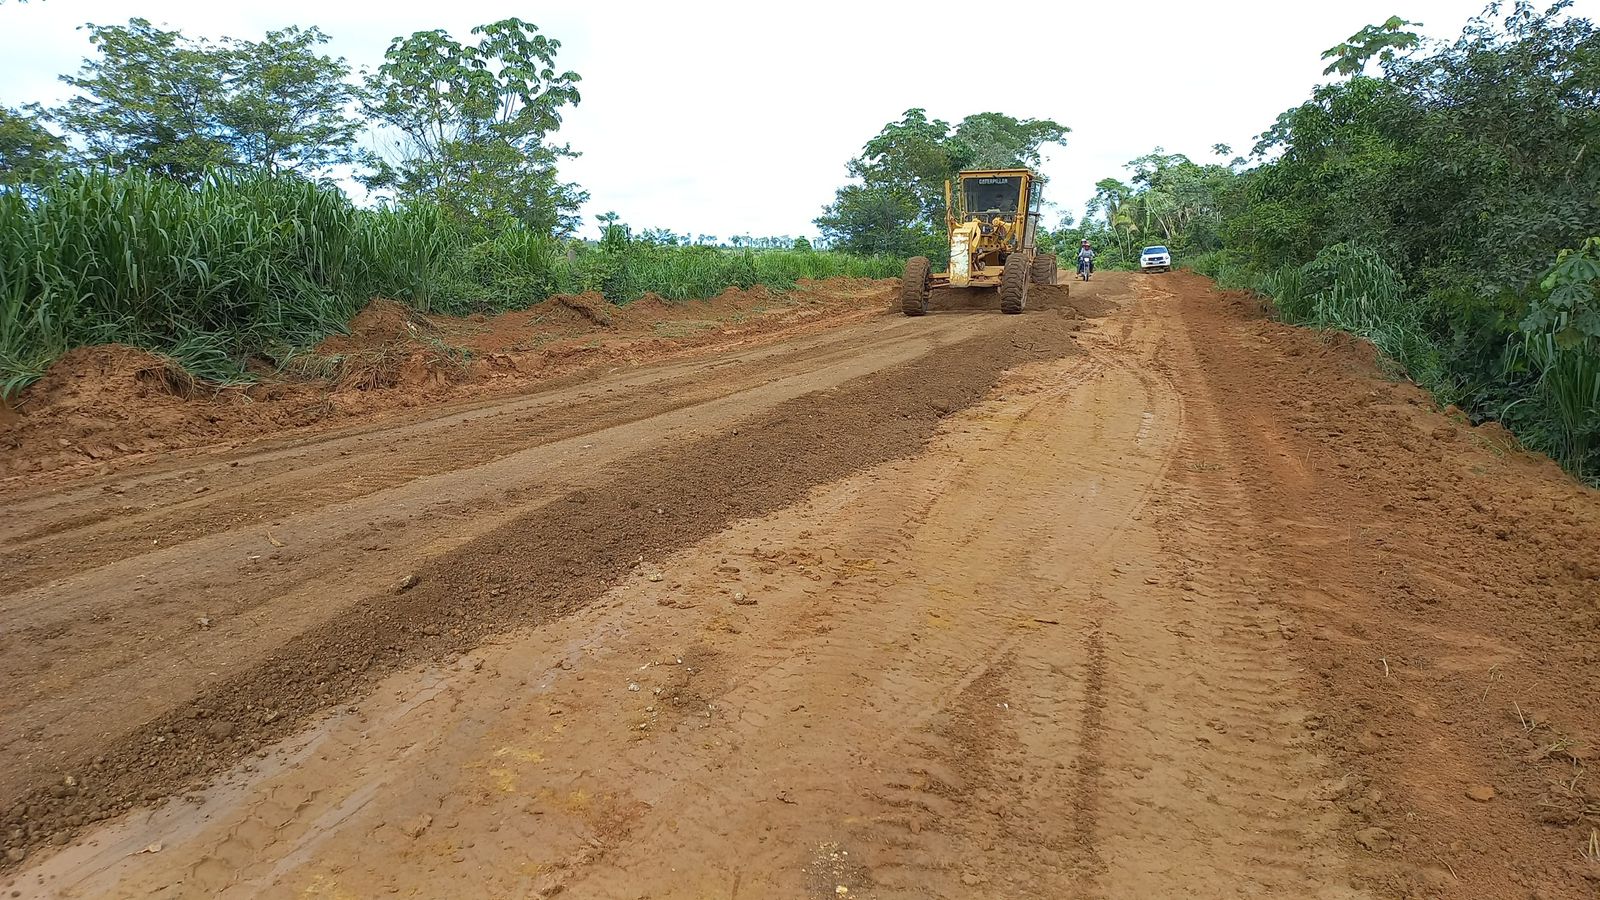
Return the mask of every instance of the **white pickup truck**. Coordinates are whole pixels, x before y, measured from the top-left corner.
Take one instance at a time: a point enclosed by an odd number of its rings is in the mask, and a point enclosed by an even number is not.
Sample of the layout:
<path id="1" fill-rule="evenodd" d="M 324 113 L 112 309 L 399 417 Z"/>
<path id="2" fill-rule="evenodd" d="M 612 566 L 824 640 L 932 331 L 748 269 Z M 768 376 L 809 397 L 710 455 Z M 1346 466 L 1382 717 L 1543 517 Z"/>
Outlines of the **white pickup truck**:
<path id="1" fill-rule="evenodd" d="M 1166 246 L 1151 246 L 1143 249 L 1140 259 L 1140 271 L 1153 271 L 1168 272 L 1171 268 L 1171 254 Z"/>

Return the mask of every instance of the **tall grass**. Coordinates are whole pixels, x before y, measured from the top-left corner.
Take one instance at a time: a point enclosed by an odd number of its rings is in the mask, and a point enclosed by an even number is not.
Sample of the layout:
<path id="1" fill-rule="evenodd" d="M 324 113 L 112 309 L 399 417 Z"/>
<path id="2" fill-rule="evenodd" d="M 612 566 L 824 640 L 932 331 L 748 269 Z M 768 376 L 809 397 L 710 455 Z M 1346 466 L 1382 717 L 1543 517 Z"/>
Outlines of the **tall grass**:
<path id="1" fill-rule="evenodd" d="M 307 343 L 341 327 L 364 300 L 376 294 L 427 300 L 428 274 L 444 256 L 437 240 L 430 241 L 427 211 L 358 211 L 340 192 L 296 179 L 213 176 L 194 188 L 143 174 L 73 173 L 26 196 L 10 192 L 0 199 L 0 259 L 5 274 L 3 318 L 4 380 L 10 390 L 67 346 L 114 341 L 163 350 L 200 375 L 219 379 L 237 375 L 244 359 L 276 347 Z"/>
<path id="2" fill-rule="evenodd" d="M 1225 249 L 1195 255 L 1188 258 L 1183 267 L 1210 277 L 1225 289 L 1234 290 L 1261 291 L 1260 278 L 1239 254 Z"/>
<path id="3" fill-rule="evenodd" d="M 1593 347 L 1582 345 L 1563 346 L 1552 333 L 1524 334 L 1523 348 L 1538 373 L 1537 390 L 1542 407 L 1546 410 L 1556 456 L 1567 464 L 1579 478 L 1597 475 L 1592 459 L 1600 448 L 1600 353 Z"/>
<path id="4" fill-rule="evenodd" d="M 731 251 L 702 246 L 668 247 L 630 244 L 620 248 L 602 249 L 579 257 L 574 268 L 581 288 L 600 291 L 613 302 L 626 303 L 651 292 L 669 300 L 686 300 L 712 297 L 730 287 L 747 289 L 759 284 L 778 291 L 792 289 L 800 279 L 819 279 L 837 276 L 875 278 L 899 276 L 904 261 L 885 257 L 862 258 L 838 253 L 801 250 Z"/>
<path id="5" fill-rule="evenodd" d="M 343 326 L 372 297 L 388 297 L 429 312 L 524 308 L 557 293 L 596 290 L 619 304 L 653 292 L 674 301 L 714 296 L 729 286 L 789 288 L 799 279 L 846 275 L 882 277 L 898 274 L 900 261 L 807 251 L 732 252 L 708 247 L 658 247 L 625 240 L 600 247 L 559 241 L 512 225 L 485 239 L 471 239 L 434 207 L 358 209 L 336 188 L 290 177 L 216 175 L 193 188 L 145 174 L 71 173 L 54 182 L 0 194 L 0 396 L 12 395 L 70 347 L 103 342 L 127 343 L 166 353 L 196 374 L 216 381 L 242 377 L 248 359 L 282 360 Z"/>
<path id="6" fill-rule="evenodd" d="M 1411 300 L 1399 275 L 1379 255 L 1369 249 L 1343 244 L 1326 246 L 1312 261 L 1300 269 L 1297 287 L 1287 277 L 1277 285 L 1289 302 L 1277 304 L 1284 317 L 1315 327 L 1344 331 L 1367 339 L 1407 377 L 1431 391 L 1442 405 L 1457 402 L 1459 390 L 1442 362 L 1440 350 L 1426 330 L 1422 307 Z"/>

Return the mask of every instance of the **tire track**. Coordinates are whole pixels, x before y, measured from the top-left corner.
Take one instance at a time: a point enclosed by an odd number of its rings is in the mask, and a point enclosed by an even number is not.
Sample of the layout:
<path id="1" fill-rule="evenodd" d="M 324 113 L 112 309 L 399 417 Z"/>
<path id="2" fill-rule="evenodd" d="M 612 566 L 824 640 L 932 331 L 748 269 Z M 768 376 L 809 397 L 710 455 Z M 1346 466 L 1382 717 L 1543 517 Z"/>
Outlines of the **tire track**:
<path id="1" fill-rule="evenodd" d="M 1061 316 L 1040 315 L 1026 323 L 1035 349 L 1021 349 L 1013 339 L 1022 328 L 1002 319 L 984 334 L 924 359 L 876 371 L 824 394 L 787 401 L 727 434 L 707 438 L 632 464 L 599 487 L 583 490 L 479 538 L 420 570 L 420 586 L 396 596 L 375 595 L 330 623 L 310 628 L 268 655 L 264 661 L 204 689 L 195 699 L 109 743 L 94 764 L 79 759 L 70 770 L 74 790 L 61 792 L 39 784 L 10 804 L 2 826 L 22 836 L 12 846 L 30 848 L 76 823 L 100 820 L 133 807 L 132 797 L 153 799 L 213 773 L 268 741 L 284 737 L 313 713 L 357 694 L 376 678 L 421 660 L 470 649 L 497 630 L 547 621 L 583 606 L 626 574 L 641 555 L 694 542 L 741 516 L 762 513 L 794 501 L 811 487 L 888 458 L 916 452 L 944 413 L 976 400 L 1003 370 L 1030 358 L 1069 353 L 1072 321 Z"/>
<path id="2" fill-rule="evenodd" d="M 1307 740 L 1298 671 L 1283 652 L 1270 521 L 1242 499 L 1241 460 L 1223 439 L 1230 408 L 1200 388 L 1195 349 L 1174 326 L 1173 298 L 1149 289 L 1079 341 L 1088 353 L 1027 363 L 1002 376 L 985 399 L 950 415 L 893 424 L 919 405 L 859 409 L 850 388 L 786 408 L 786 443 L 765 427 L 673 462 L 668 502 L 637 469 L 617 475 L 638 509 L 586 489 L 577 514 L 504 530 L 388 605 L 422 613 L 459 596 L 517 593 L 520 620 L 543 623 L 483 643 L 453 632 L 406 634 L 432 668 L 379 667 L 390 675 L 362 699 L 337 702 L 323 723 L 187 807 L 174 803 L 95 835 L 35 871 L 58 876 L 60 895 L 242 896 L 365 893 L 599 896 L 869 898 L 1275 896 L 1354 900 L 1329 769 Z M 922 452 L 862 469 L 863 443 L 884 426 L 934 429 Z M 881 384 L 898 397 L 968 363 L 946 349 Z M 782 498 L 747 493 L 796 461 L 835 469 Z M 551 591 L 588 578 L 583 594 Z M 134 853 L 159 839 L 161 855 Z"/>

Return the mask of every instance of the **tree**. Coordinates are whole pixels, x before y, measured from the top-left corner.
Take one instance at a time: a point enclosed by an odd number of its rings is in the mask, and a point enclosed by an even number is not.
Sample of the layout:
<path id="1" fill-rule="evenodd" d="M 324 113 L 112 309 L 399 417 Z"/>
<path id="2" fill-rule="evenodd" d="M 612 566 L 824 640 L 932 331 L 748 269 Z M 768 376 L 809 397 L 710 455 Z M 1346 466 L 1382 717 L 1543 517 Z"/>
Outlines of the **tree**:
<path id="1" fill-rule="evenodd" d="M 850 184 L 840 188 L 833 203 L 815 221 L 825 241 L 840 250 L 867 255 L 894 255 L 899 256 L 938 255 L 938 243 L 913 190 L 903 185 L 881 184 Z"/>
<path id="2" fill-rule="evenodd" d="M 134 18 L 125 26 L 85 25 L 100 56 L 85 61 L 77 76 L 62 76 L 62 80 L 82 92 L 51 112 L 51 117 L 80 139 L 84 161 L 118 170 L 141 169 L 188 182 L 196 181 L 208 168 L 230 164 L 234 157 L 213 112 L 215 100 L 224 90 L 226 75 L 221 56 L 213 47 L 188 41 L 178 32 L 159 29 L 143 18 Z"/>
<path id="3" fill-rule="evenodd" d="M 942 120 L 928 118 L 925 109 L 908 109 L 899 120 L 890 123 L 864 145 L 862 153 L 846 164 L 852 183 L 839 188 L 833 201 L 815 221 L 825 240 L 843 251 L 900 255 L 937 255 L 944 240 L 944 182 L 963 169 L 1037 166 L 1044 146 L 1063 143 L 1069 129 L 1051 120 L 1020 119 L 994 112 L 972 114 L 953 127 Z"/>
<path id="4" fill-rule="evenodd" d="M 1086 215 L 1091 216 L 1098 212 L 1105 216 L 1107 228 L 1113 227 L 1116 214 L 1133 194 L 1133 189 L 1116 178 L 1103 178 L 1096 183 L 1096 193 L 1086 206 Z"/>
<path id="5" fill-rule="evenodd" d="M 669 228 L 646 228 L 639 233 L 638 240 L 651 246 L 672 247 L 689 244 L 688 235 L 679 235 Z"/>
<path id="6" fill-rule="evenodd" d="M 1586 243 L 1600 219 L 1600 158 L 1593 152 L 1600 125 L 1600 29 L 1559 2 L 1542 9 L 1528 0 L 1491 4 L 1453 43 L 1420 45 L 1398 19 L 1369 27 L 1329 52 L 1330 71 L 1350 78 L 1316 88 L 1307 101 L 1283 113 L 1256 145 L 1255 166 L 1240 173 L 1220 198 L 1228 267 L 1236 283 L 1269 285 L 1281 310 L 1313 310 L 1322 323 L 1344 321 L 1470 417 L 1498 417 L 1530 446 L 1550 450 L 1576 471 L 1594 472 L 1600 456 L 1600 349 L 1583 284 L 1592 284 L 1594 246 Z M 1359 298 L 1361 312 L 1338 319 L 1338 298 Z"/>
<path id="7" fill-rule="evenodd" d="M 463 222 L 485 224 L 498 220 L 515 220 L 544 233 L 569 233 L 577 228 L 576 212 L 588 195 L 557 178 L 557 162 L 575 156 L 568 146 L 548 144 L 545 138 L 559 127 L 563 109 L 580 101 L 576 72 L 557 72 L 554 62 L 561 43 L 538 33 L 536 25 L 512 17 L 473 29 L 477 45 L 463 45 L 441 30 L 418 32 L 391 42 L 382 65 L 368 77 L 363 105 L 369 115 L 400 135 L 392 159 L 377 159 L 363 181 L 373 188 L 394 190 L 401 198 L 435 201 Z"/>
<path id="8" fill-rule="evenodd" d="M 236 160 L 248 166 L 268 172 L 294 170 L 309 175 L 325 172 L 332 165 L 350 162 L 359 124 L 346 113 L 356 93 L 347 80 L 351 71 L 344 60 L 321 55 L 315 49 L 330 39 L 318 29 L 292 27 L 267 33 L 261 42 L 228 41 L 225 53 L 226 91 L 217 104 L 217 117 Z"/>
<path id="9" fill-rule="evenodd" d="M 348 160 L 358 126 L 345 112 L 352 95 L 345 61 L 320 55 L 315 48 L 328 40 L 318 29 L 270 31 L 261 42 L 226 39 L 220 44 L 190 39 L 137 18 L 122 26 L 86 25 L 100 56 L 85 61 L 78 75 L 62 78 L 81 92 L 51 113 L 52 118 L 80 139 L 82 161 L 116 170 L 141 169 L 191 183 L 213 167 L 247 167 L 269 172 L 292 170 L 314 178 L 331 165 Z"/>
<path id="10" fill-rule="evenodd" d="M 17 184 L 47 175 L 61 165 L 68 151 L 65 143 L 41 124 L 42 111 L 36 104 L 18 109 L 0 106 L 0 187 Z"/>
<path id="11" fill-rule="evenodd" d="M 1393 15 L 1383 23 L 1366 26 L 1348 39 L 1323 53 L 1321 58 L 1334 60 L 1325 68 L 1323 74 L 1355 75 L 1361 73 L 1372 58 L 1376 57 L 1384 64 L 1392 62 L 1398 51 L 1413 49 L 1420 44 L 1420 37 L 1414 32 L 1405 29 L 1412 26 L 1421 27 L 1423 23 L 1411 22 Z"/>
<path id="12" fill-rule="evenodd" d="M 1220 247 L 1220 217 L 1217 196 L 1233 175 L 1232 169 L 1224 166 L 1196 164 L 1184 154 L 1166 154 L 1159 146 L 1155 151 L 1131 161 L 1127 166 L 1135 172 L 1132 181 L 1140 190 L 1129 198 L 1135 206 L 1129 214 L 1138 218 L 1147 232 L 1159 231 L 1166 243 L 1192 251 L 1207 251 Z"/>

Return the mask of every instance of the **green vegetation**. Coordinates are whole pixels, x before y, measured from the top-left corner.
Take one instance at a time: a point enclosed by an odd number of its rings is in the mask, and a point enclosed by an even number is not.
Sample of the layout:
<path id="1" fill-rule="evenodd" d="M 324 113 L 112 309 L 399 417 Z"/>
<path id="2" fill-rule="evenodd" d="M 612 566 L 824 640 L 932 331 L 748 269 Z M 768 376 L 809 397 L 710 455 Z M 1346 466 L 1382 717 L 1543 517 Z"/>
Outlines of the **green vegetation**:
<path id="1" fill-rule="evenodd" d="M 1347 331 L 1370 339 L 1400 371 L 1476 420 L 1499 419 L 1530 446 L 1550 453 L 1583 478 L 1600 474 L 1600 245 L 1594 239 L 1600 218 L 1600 33 L 1589 20 L 1569 15 L 1566 2 L 1542 11 L 1523 1 L 1492 7 L 1450 44 L 1423 44 L 1399 18 L 1367 28 L 1325 53 L 1330 73 L 1349 77 L 1315 89 L 1309 101 L 1282 114 L 1247 157 L 1226 165 L 1201 165 L 1159 152 L 1134 161 L 1131 183 L 1103 180 L 1084 223 L 1051 234 L 1063 244 L 1088 236 L 1110 265 L 1128 265 L 1140 245 L 1163 242 L 1174 249 L 1177 260 L 1230 286 L 1270 295 L 1287 321 Z"/>
<path id="2" fill-rule="evenodd" d="M 271 31 L 260 41 L 200 41 L 135 18 L 123 26 L 87 26 L 98 55 L 66 80 L 78 93 L 58 108 L 0 108 L 0 398 L 18 392 L 60 354 L 79 345 L 116 341 L 168 354 L 196 375 L 217 381 L 243 378 L 251 362 L 281 365 L 344 324 L 373 296 L 400 300 L 419 310 L 457 313 L 524 308 L 557 293 L 595 291 L 620 304 L 652 292 L 673 301 L 715 296 L 729 287 L 789 289 L 801 278 L 898 275 L 900 260 L 814 250 L 803 240 L 739 236 L 731 250 L 655 228 L 635 237 L 614 212 L 601 217 L 606 237 L 597 244 L 572 239 L 585 193 L 558 177 L 557 164 L 575 154 L 549 141 L 565 109 L 579 102 L 577 74 L 557 68 L 558 43 L 518 18 L 477 27 L 467 45 L 438 30 L 394 39 L 382 65 L 356 85 L 345 62 L 318 52 L 327 37 L 315 28 Z M 372 208 L 357 207 L 328 177 L 353 168 L 381 200 Z M 356 150 L 357 133 L 377 125 L 383 153 Z"/>
<path id="3" fill-rule="evenodd" d="M 478 43 L 464 46 L 442 30 L 428 31 L 393 40 L 379 69 L 368 78 L 361 98 L 370 118 L 401 136 L 391 147 L 393 159 L 369 157 L 371 172 L 362 179 L 372 188 L 393 190 L 400 198 L 429 200 L 461 222 L 491 227 L 514 221 L 540 232 L 570 233 L 578 225 L 575 212 L 588 197 L 574 185 L 559 181 L 556 163 L 576 155 L 567 146 L 550 144 L 546 138 L 560 126 L 562 109 L 580 102 L 577 73 L 555 69 L 560 42 L 538 33 L 537 27 L 514 17 L 472 29 Z"/>
<path id="4" fill-rule="evenodd" d="M 1037 166 L 1043 146 L 1064 143 L 1068 128 L 1050 120 L 1018 119 L 991 111 L 968 116 L 954 127 L 939 119 L 929 120 L 922 109 L 910 109 L 899 120 L 886 125 L 846 167 L 852 182 L 838 189 L 835 199 L 815 221 L 825 239 L 840 250 L 868 255 L 925 256 L 937 261 L 947 257 L 944 182 L 963 169 Z"/>
<path id="5" fill-rule="evenodd" d="M 158 173 L 192 185 L 218 166 L 272 171 L 291 170 L 314 178 L 333 165 L 351 161 L 358 127 L 343 111 L 355 95 L 345 61 L 320 55 L 315 48 L 329 40 L 320 30 L 291 28 L 269 33 L 259 42 L 228 39 L 219 44 L 190 39 L 135 17 L 125 26 L 86 25 L 99 56 L 85 61 L 78 75 L 62 78 L 80 93 L 49 113 L 49 118 L 80 139 L 80 147 L 72 155 L 78 162 L 112 170 Z"/>
<path id="6" fill-rule="evenodd" d="M 209 176 L 192 188 L 159 175 L 72 173 L 23 193 L 0 193 L 0 387 L 9 395 L 37 376 L 54 357 L 75 345 L 121 342 L 167 353 L 197 375 L 218 380 L 240 377 L 249 358 L 278 363 L 326 335 L 339 331 L 358 308 L 375 295 L 400 300 L 420 310 L 458 313 L 523 308 L 557 293 L 595 290 L 617 303 L 653 292 L 673 301 L 714 296 L 730 286 L 790 289 L 798 279 L 836 276 L 885 277 L 898 274 L 899 260 L 801 250 L 733 251 L 703 246 L 668 246 L 629 237 L 624 226 L 613 226 L 599 246 L 555 238 L 512 223 L 484 239 L 432 204 L 359 210 L 339 190 L 289 175 Z"/>
<path id="7" fill-rule="evenodd" d="M 1102 269 L 1136 269 L 1142 247 L 1161 244 L 1180 254 L 1220 248 L 1222 220 L 1218 199 L 1236 176 L 1232 167 L 1196 164 L 1183 154 L 1168 154 L 1158 149 L 1127 164 L 1133 175 L 1129 182 L 1107 177 L 1097 182 L 1095 195 L 1087 201 L 1085 219 L 1076 226 L 1067 221 L 1060 228 L 1039 235 L 1040 246 L 1071 257 L 1081 240 L 1088 239 L 1097 252 L 1096 265 Z"/>
<path id="8" fill-rule="evenodd" d="M 9 184 L 16 184 L 33 177 L 49 175 L 66 155 L 66 144 L 40 124 L 41 111 L 36 105 L 18 110 L 0 106 L 0 189 Z"/>

